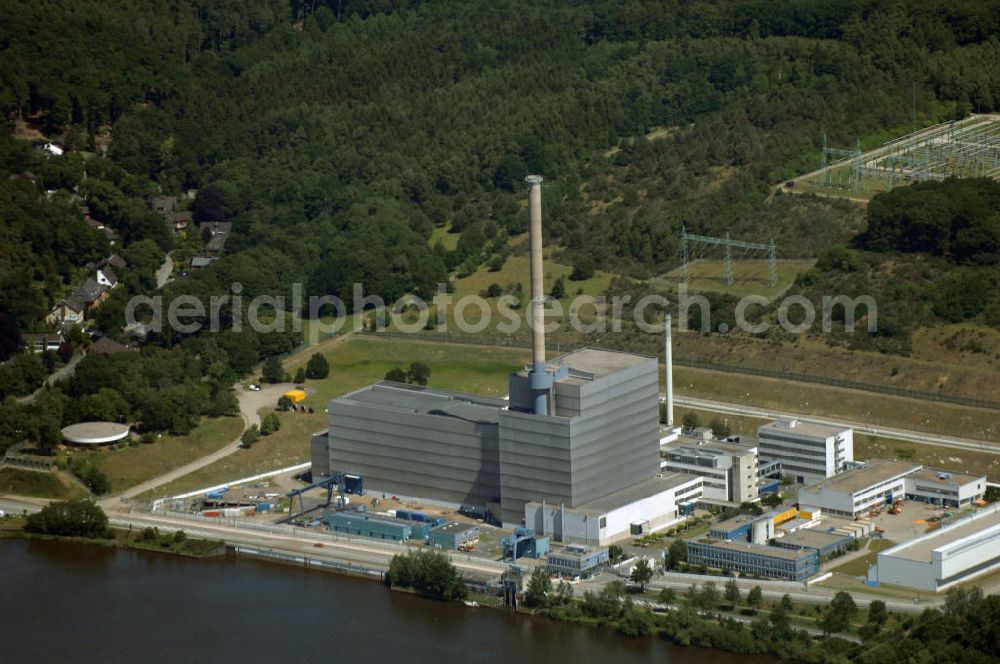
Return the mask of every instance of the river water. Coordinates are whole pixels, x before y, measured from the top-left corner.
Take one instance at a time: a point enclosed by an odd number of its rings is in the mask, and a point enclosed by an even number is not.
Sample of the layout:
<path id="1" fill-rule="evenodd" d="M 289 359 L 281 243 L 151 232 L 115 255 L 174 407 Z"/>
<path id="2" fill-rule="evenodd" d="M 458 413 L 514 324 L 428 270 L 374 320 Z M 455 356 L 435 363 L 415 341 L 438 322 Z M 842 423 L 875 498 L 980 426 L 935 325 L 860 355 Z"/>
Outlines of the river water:
<path id="1" fill-rule="evenodd" d="M 675 664 L 745 664 L 753 659 L 711 650 L 676 647 L 660 638 L 628 639 L 609 632 L 454 603 L 442 603 L 384 589 L 375 582 L 246 559 L 221 558 L 200 560 L 94 546 L 48 542 L 0 540 L 0 633 L 5 634 L 2 662 L 321 662 L 340 661 L 364 664 L 422 662 L 460 663 L 469 662 L 597 662 L 611 664 L 654 661 Z"/>

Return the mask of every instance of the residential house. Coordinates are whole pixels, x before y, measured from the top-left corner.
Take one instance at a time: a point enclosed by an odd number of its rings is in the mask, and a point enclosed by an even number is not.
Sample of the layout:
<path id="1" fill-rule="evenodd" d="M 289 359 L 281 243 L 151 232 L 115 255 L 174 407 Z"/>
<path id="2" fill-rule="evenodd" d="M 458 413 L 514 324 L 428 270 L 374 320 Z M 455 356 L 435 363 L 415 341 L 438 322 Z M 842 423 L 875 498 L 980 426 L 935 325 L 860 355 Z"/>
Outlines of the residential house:
<path id="1" fill-rule="evenodd" d="M 192 216 L 190 211 L 176 211 L 165 214 L 165 217 L 168 223 L 168 225 L 175 234 L 186 231 L 192 222 Z"/>
<path id="2" fill-rule="evenodd" d="M 62 325 L 69 326 L 75 324 L 83 323 L 85 306 L 79 301 L 71 297 L 58 303 L 44 320 L 48 325 Z"/>
<path id="3" fill-rule="evenodd" d="M 151 199 L 150 204 L 154 211 L 164 216 L 177 210 L 177 204 L 178 200 L 176 196 L 156 196 Z"/>
<path id="4" fill-rule="evenodd" d="M 46 351 L 57 351 L 65 339 L 60 332 L 50 332 L 48 333 L 30 333 L 22 335 L 22 340 L 25 346 L 25 352 L 40 353 Z"/>
<path id="5" fill-rule="evenodd" d="M 107 356 L 128 351 L 128 347 L 107 337 L 102 337 L 90 346 L 89 353 Z"/>
<path id="6" fill-rule="evenodd" d="M 119 270 L 124 270 L 127 265 L 126 261 L 117 254 L 112 254 L 98 262 L 97 267 L 100 268 L 107 266 Z"/>
<path id="7" fill-rule="evenodd" d="M 197 270 L 206 267 L 219 258 L 215 257 L 210 257 L 196 256 L 191 259 L 191 270 Z"/>
<path id="8" fill-rule="evenodd" d="M 205 250 L 213 252 L 221 252 L 224 248 L 226 242 L 230 234 L 232 225 L 231 222 L 205 222 L 200 225 L 200 231 L 203 239 L 206 243 Z"/>
<path id="9" fill-rule="evenodd" d="M 96 279 L 99 284 L 110 289 L 114 288 L 118 283 L 118 277 L 109 265 L 104 265 L 106 266 L 97 269 L 96 274 Z"/>
<path id="10" fill-rule="evenodd" d="M 88 278 L 84 283 L 80 285 L 73 291 L 68 299 L 73 299 L 85 306 L 85 310 L 93 310 L 108 297 L 110 290 L 108 287 L 101 284 L 93 278 Z"/>

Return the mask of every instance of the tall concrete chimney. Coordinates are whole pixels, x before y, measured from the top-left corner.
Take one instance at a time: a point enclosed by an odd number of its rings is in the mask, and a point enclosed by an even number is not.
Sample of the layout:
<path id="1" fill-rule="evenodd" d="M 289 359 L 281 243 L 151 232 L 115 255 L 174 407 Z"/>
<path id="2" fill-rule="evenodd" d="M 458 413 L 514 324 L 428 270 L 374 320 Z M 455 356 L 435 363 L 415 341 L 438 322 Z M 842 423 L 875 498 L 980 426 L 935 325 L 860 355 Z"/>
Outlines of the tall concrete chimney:
<path id="1" fill-rule="evenodd" d="M 665 403 L 667 426 L 671 428 L 674 426 L 673 397 L 672 364 L 672 342 L 671 317 L 668 312 L 665 316 Z"/>
<path id="2" fill-rule="evenodd" d="M 545 305 L 541 202 L 541 185 L 543 178 L 539 175 L 528 175 L 525 180 L 529 187 L 531 304 L 530 310 L 532 334 L 532 367 L 529 378 L 534 400 L 534 413 L 543 415 L 548 414 L 548 403 L 554 376 L 546 372 L 545 359 L 544 309 Z"/>

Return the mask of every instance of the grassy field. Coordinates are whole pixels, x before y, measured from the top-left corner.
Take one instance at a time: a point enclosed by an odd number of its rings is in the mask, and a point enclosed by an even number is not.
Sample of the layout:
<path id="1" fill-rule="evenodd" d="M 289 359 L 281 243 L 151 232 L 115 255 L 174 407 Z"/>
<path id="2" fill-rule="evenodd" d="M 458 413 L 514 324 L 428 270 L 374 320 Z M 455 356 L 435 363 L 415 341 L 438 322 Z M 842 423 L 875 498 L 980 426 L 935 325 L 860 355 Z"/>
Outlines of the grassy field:
<path id="1" fill-rule="evenodd" d="M 327 426 L 325 410 L 328 400 L 381 380 L 390 368 L 407 366 L 414 361 L 425 362 L 431 369 L 429 384 L 436 387 L 495 396 L 505 395 L 508 374 L 528 360 L 531 352 L 525 349 L 492 349 L 486 352 L 479 347 L 412 342 L 395 339 L 374 339 L 365 337 L 347 339 L 329 349 L 324 353 L 330 363 L 330 374 L 327 379 L 307 382 L 311 392 L 303 404 L 314 409 L 313 413 L 280 413 L 282 428 L 272 436 L 264 437 L 249 450 L 241 450 L 215 463 L 145 494 L 140 498 L 151 499 L 173 495 L 307 461 L 311 434 Z"/>
<path id="2" fill-rule="evenodd" d="M 140 444 L 127 448 L 76 452 L 92 461 L 109 479 L 113 494 L 158 476 L 217 450 L 236 439 L 243 429 L 243 420 L 238 417 L 203 418 L 199 424 L 188 436 L 163 436 L 151 444 Z"/>
<path id="3" fill-rule="evenodd" d="M 868 541 L 868 545 L 865 554 L 851 560 L 841 565 L 831 567 L 829 571 L 839 574 L 854 576 L 863 576 L 867 574 L 870 566 L 874 564 L 878 553 L 894 546 L 896 543 L 890 540 L 884 539 L 873 539 Z"/>
<path id="4" fill-rule="evenodd" d="M 856 433 L 854 443 L 855 459 L 879 458 L 900 459 L 929 466 L 986 475 L 989 481 L 1000 481 L 1000 455 L 919 444 L 899 440 L 880 438 Z"/>
<path id="5" fill-rule="evenodd" d="M 833 418 L 842 418 L 878 426 L 885 426 L 1000 442 L 1000 412 L 850 390 L 820 385 L 787 382 L 776 379 L 742 375 L 736 376 L 722 372 L 674 366 L 674 385 L 679 394 L 733 403 L 738 403 Z"/>
<path id="6" fill-rule="evenodd" d="M 739 296 L 753 294 L 774 297 L 784 292 L 794 281 L 799 274 L 815 265 L 815 260 L 780 260 L 777 264 L 778 279 L 775 286 L 769 286 L 769 266 L 766 260 L 733 261 L 734 284 L 725 284 L 724 275 L 724 261 L 716 259 L 699 259 L 688 264 L 690 278 L 689 285 L 690 291 L 714 291 Z M 682 269 L 676 268 L 663 277 L 656 279 L 657 284 L 674 290 L 681 281 Z"/>
<path id="7" fill-rule="evenodd" d="M 321 410 L 313 414 L 294 412 L 280 413 L 281 429 L 273 434 L 263 437 L 249 449 L 240 449 L 218 461 L 150 491 L 140 495 L 139 500 L 150 500 L 175 495 L 309 461 L 310 439 L 312 433 L 323 428 L 326 418 Z"/>
<path id="8" fill-rule="evenodd" d="M 447 250 L 454 250 L 457 246 L 458 241 L 461 235 L 460 233 L 450 233 L 448 226 L 435 227 L 429 239 L 429 244 L 432 246 L 436 245 L 439 240 Z"/>
<path id="9" fill-rule="evenodd" d="M 8 494 L 43 498 L 66 499 L 82 498 L 90 495 L 82 486 L 60 473 L 50 473 L 10 467 L 0 469 L 0 494 Z"/>

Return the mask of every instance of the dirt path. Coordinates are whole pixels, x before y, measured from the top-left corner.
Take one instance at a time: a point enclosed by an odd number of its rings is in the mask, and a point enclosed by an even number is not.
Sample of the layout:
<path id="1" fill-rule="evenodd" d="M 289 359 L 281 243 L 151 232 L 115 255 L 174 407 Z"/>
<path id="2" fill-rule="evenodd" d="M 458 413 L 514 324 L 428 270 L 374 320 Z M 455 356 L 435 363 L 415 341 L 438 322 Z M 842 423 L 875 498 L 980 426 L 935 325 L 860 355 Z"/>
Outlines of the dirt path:
<path id="1" fill-rule="evenodd" d="M 324 354 L 354 336 L 354 332 L 346 332 L 324 340 L 315 345 L 307 346 L 298 352 L 285 358 L 283 365 L 287 372 L 298 367 L 306 364 L 311 356 L 316 353 Z"/>
<path id="2" fill-rule="evenodd" d="M 17 399 L 18 403 L 23 404 L 31 404 L 43 388 L 50 386 L 63 379 L 72 376 L 75 371 L 76 367 L 85 354 L 81 352 L 73 356 L 67 364 L 55 371 L 46 378 L 42 387 L 31 394 Z"/>

